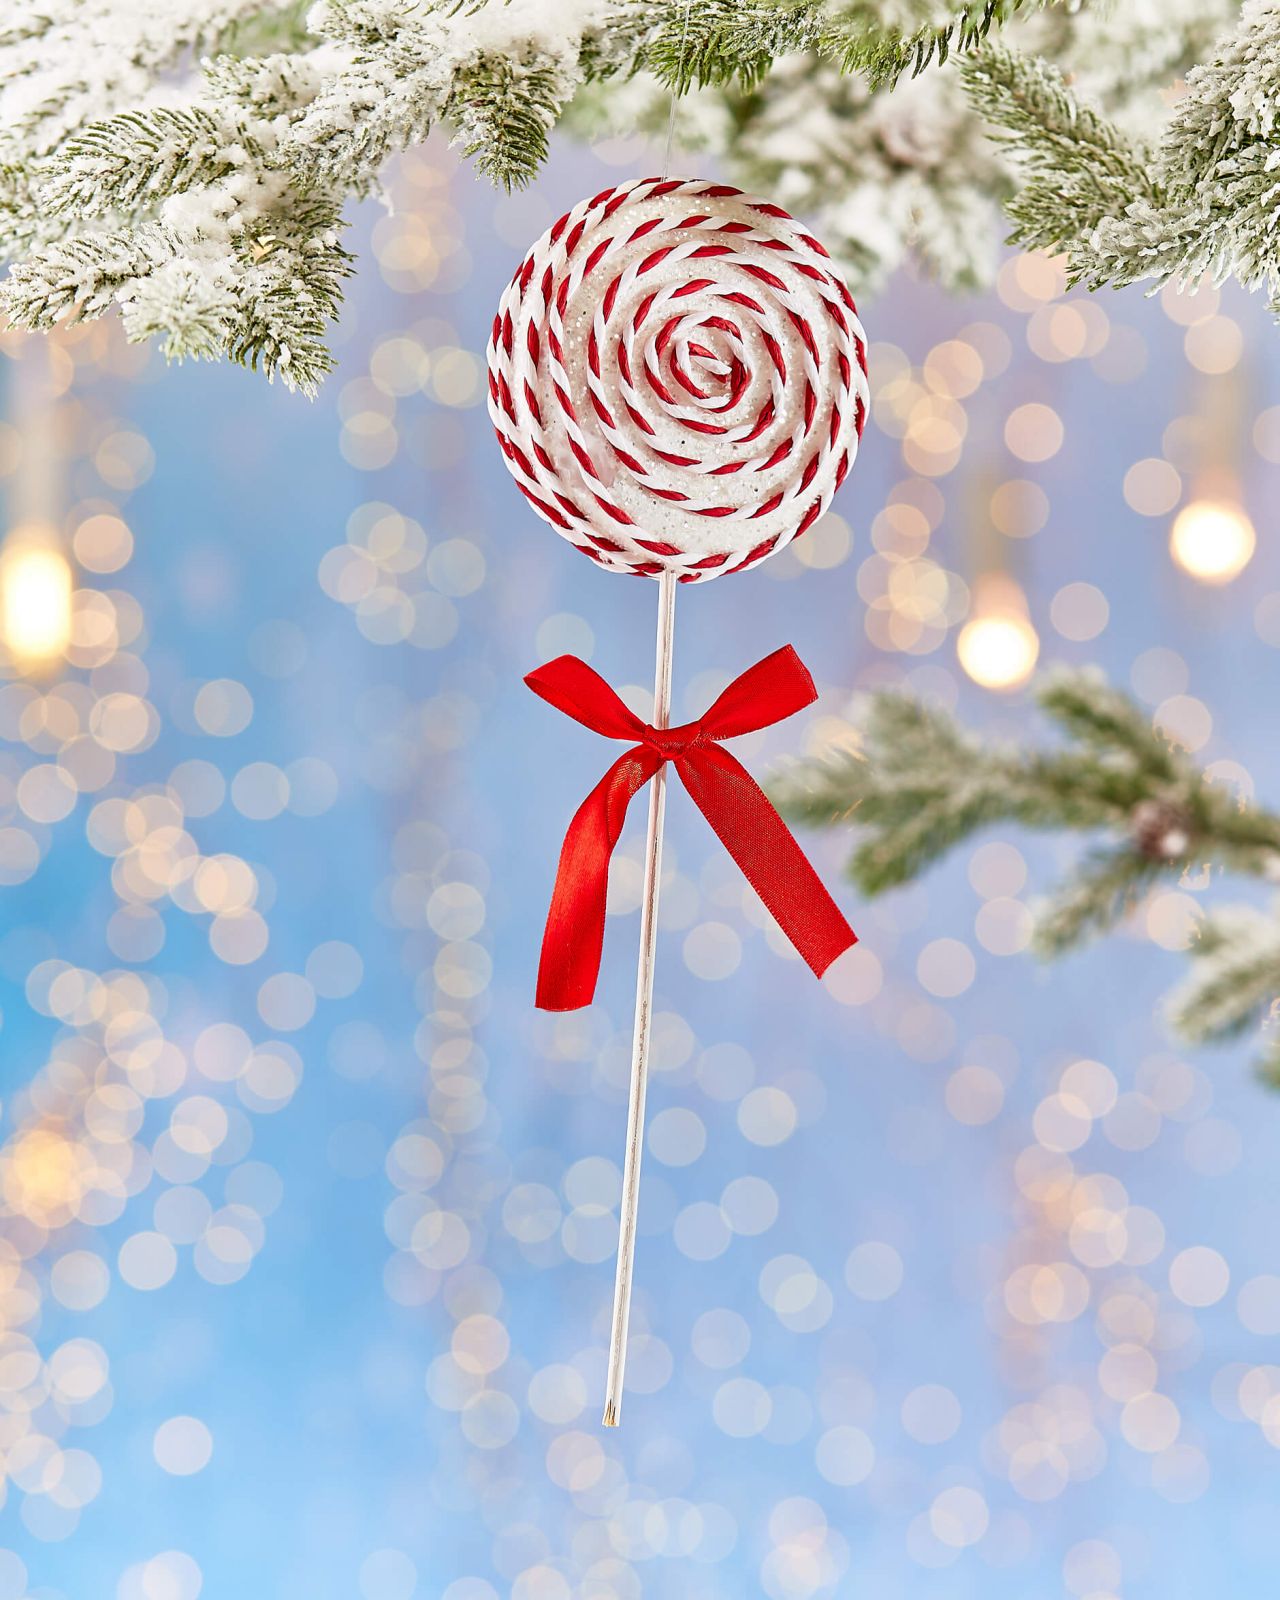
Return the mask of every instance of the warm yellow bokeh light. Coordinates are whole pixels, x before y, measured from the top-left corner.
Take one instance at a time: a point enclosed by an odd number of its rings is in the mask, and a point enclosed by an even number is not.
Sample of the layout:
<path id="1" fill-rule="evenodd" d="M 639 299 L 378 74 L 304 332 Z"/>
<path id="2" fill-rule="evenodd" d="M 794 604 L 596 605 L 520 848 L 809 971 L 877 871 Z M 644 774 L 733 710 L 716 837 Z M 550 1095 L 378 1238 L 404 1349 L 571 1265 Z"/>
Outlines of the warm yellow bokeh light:
<path id="1" fill-rule="evenodd" d="M 21 1135 L 9 1146 L 3 1166 L 3 1195 L 5 1203 L 16 1213 L 43 1224 L 65 1222 L 65 1213 L 73 1209 L 83 1193 L 82 1156 L 76 1145 L 57 1128 L 37 1125 Z"/>
<path id="2" fill-rule="evenodd" d="M 984 688 L 1003 690 L 1016 688 L 1028 679 L 1038 659 L 1040 639 L 1027 617 L 1011 610 L 977 615 L 967 622 L 959 634 L 957 651 L 961 666 L 974 681 Z"/>
<path id="3" fill-rule="evenodd" d="M 1225 584 L 1237 577 L 1253 556 L 1256 545 L 1255 529 L 1243 508 L 1227 502 L 1196 500 L 1185 506 L 1175 519 L 1170 537 L 1170 551 L 1176 563 L 1197 580 L 1209 584 Z"/>
<path id="4" fill-rule="evenodd" d="M 0 557 L 0 639 L 20 666 L 36 666 L 53 661 L 62 654 L 71 639 L 72 579 L 70 564 L 58 550 L 37 544 L 20 544 Z"/>

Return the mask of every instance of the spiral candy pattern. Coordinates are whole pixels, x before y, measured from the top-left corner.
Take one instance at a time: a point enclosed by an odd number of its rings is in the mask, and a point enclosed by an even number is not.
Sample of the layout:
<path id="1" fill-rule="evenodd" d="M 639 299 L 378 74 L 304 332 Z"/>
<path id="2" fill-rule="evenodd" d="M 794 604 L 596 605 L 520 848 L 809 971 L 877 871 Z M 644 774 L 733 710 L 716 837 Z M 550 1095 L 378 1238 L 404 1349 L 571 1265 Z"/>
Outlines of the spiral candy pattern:
<path id="1" fill-rule="evenodd" d="M 644 179 L 606 190 L 566 213 L 532 248 L 503 294 L 488 345 L 489 411 L 514 480 L 533 508 L 584 553 L 610 570 L 655 577 L 669 569 L 689 583 L 750 567 L 804 533 L 825 510 L 854 458 L 868 407 L 865 338 L 852 299 L 821 245 L 778 206 L 724 184 L 685 179 Z"/>

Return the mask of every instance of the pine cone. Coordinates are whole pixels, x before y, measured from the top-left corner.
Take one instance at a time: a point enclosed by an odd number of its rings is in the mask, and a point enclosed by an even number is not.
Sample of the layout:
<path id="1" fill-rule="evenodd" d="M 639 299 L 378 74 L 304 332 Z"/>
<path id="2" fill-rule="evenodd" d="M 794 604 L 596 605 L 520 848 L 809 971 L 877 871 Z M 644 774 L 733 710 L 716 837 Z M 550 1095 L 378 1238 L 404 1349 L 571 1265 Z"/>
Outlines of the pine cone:
<path id="1" fill-rule="evenodd" d="M 1155 861 L 1175 860 L 1186 853 L 1191 839 L 1191 819 L 1183 806 L 1167 799 L 1148 799 L 1140 802 L 1132 811 L 1130 821 L 1130 836 L 1136 848 L 1145 858 Z"/>

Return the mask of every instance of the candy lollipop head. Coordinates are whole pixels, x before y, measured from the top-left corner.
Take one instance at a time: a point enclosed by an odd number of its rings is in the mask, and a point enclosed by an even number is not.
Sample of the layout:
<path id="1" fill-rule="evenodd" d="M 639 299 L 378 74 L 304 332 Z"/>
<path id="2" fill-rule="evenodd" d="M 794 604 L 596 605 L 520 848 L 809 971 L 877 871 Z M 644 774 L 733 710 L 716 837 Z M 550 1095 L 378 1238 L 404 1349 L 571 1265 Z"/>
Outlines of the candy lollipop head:
<path id="1" fill-rule="evenodd" d="M 489 345 L 489 409 L 510 470 L 530 505 L 572 543 L 607 569 L 655 577 L 668 570 L 690 583 L 748 568 L 804 533 L 825 510 L 855 456 L 867 409 L 865 340 L 852 298 L 821 246 L 780 207 L 723 184 L 699 180 L 645 179 L 605 191 L 565 214 L 532 248 L 502 297 Z"/>

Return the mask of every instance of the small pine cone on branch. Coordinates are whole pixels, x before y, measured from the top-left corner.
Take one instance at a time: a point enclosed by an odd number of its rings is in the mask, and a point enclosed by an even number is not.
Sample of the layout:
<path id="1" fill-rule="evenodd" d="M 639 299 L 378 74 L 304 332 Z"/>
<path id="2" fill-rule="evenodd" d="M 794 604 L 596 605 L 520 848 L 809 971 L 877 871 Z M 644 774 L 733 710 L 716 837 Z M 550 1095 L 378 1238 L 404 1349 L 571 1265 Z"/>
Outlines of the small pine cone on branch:
<path id="1" fill-rule="evenodd" d="M 1191 821 L 1186 809 L 1174 801 L 1163 799 L 1148 799 L 1140 802 L 1133 809 L 1130 819 L 1130 836 L 1134 845 L 1144 858 L 1154 861 L 1169 861 L 1185 855 L 1191 840 Z"/>

